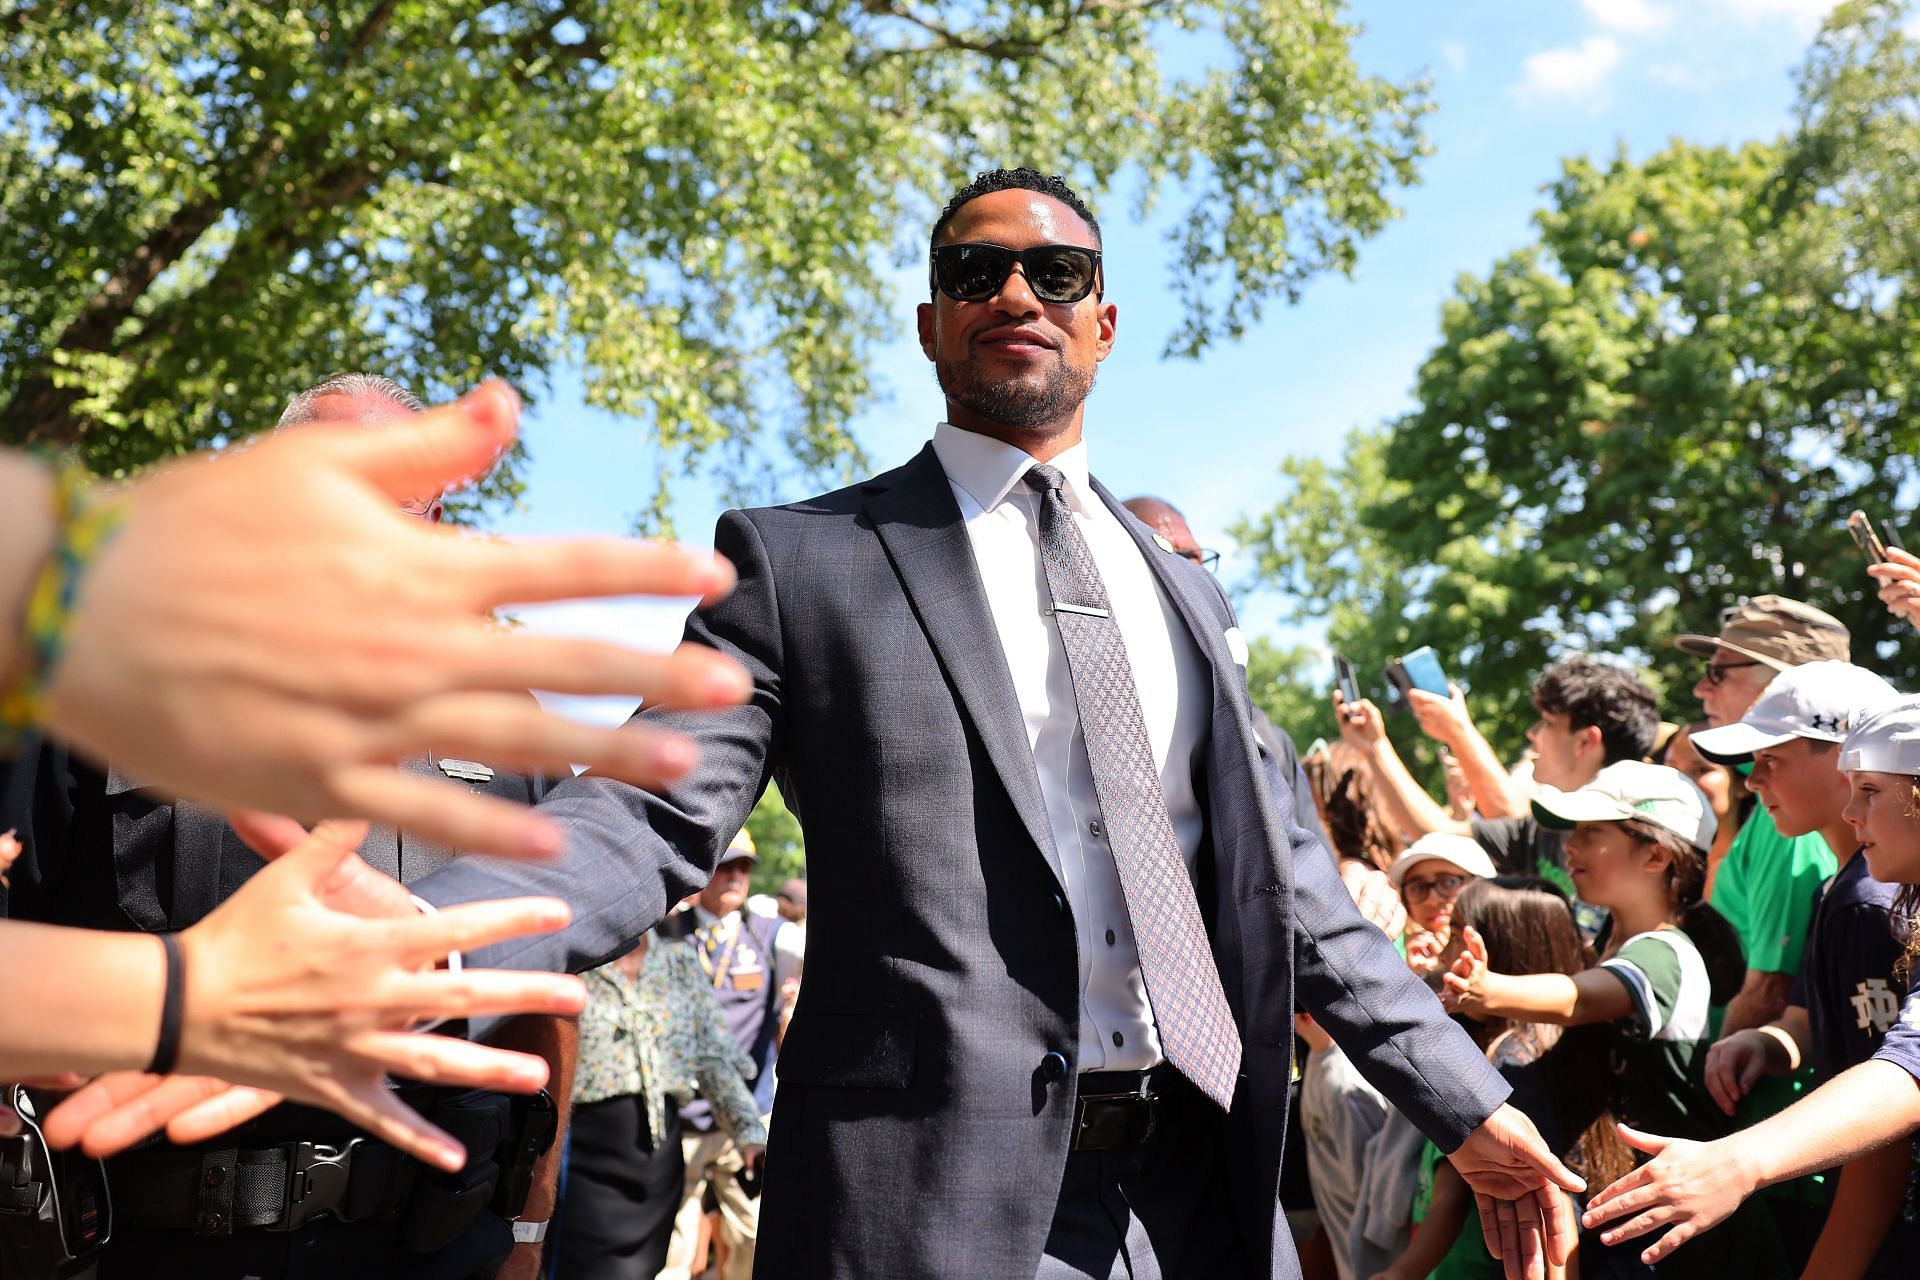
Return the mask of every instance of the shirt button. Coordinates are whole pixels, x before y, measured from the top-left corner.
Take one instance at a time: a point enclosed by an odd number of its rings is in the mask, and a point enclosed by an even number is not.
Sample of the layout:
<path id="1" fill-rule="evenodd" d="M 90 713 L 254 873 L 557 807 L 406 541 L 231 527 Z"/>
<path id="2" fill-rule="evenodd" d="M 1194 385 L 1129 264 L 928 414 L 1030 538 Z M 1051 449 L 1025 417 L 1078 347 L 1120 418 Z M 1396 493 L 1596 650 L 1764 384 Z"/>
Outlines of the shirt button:
<path id="1" fill-rule="evenodd" d="M 1066 901 L 1062 895 L 1056 894 L 1053 899 L 1057 913 L 1065 915 L 1067 908 Z"/>
<path id="2" fill-rule="evenodd" d="M 1116 932 L 1112 929 L 1108 929 L 1105 933 L 1105 940 L 1108 946 L 1116 945 L 1117 937 Z"/>
<path id="3" fill-rule="evenodd" d="M 1042 1078 L 1050 1082 L 1056 1082 L 1065 1078 L 1068 1073 L 1069 1065 L 1066 1058 L 1060 1052 L 1050 1052 L 1044 1056 L 1040 1063 L 1039 1070 Z"/>
<path id="4" fill-rule="evenodd" d="M 1103 836 L 1104 832 L 1103 824 L 1097 820 L 1093 820 L 1088 823 L 1088 829 L 1090 834 L 1095 837 L 1099 837 Z"/>
<path id="5" fill-rule="evenodd" d="M 1115 1047 L 1122 1047 L 1124 1044 L 1124 1035 L 1116 1030 L 1112 1035 L 1112 1040 Z"/>

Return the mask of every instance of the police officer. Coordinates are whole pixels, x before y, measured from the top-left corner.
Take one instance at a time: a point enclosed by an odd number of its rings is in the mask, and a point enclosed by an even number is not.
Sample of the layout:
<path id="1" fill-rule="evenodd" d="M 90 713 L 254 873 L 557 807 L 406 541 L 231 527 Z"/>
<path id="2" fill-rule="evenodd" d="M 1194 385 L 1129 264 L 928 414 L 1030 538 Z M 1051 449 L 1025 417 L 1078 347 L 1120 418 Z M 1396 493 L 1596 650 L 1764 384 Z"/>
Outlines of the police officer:
<path id="1" fill-rule="evenodd" d="M 454 1176 L 428 1169 L 328 1112 L 286 1104 L 201 1146 L 152 1143 L 105 1162 L 112 1234 L 97 1258 L 98 1276 L 205 1280 L 417 1277 L 474 1280 L 497 1275 L 519 1241 L 538 1241 L 541 1223 L 508 1221 L 522 1213 L 558 1124 L 553 1099 L 413 1086 L 402 1090 L 410 1103 L 465 1144 L 472 1157 Z M 204 917 L 264 865 L 218 812 L 169 802 L 113 767 L 97 768 L 50 742 L 12 767 L 0 788 L 0 830 L 18 827 L 24 850 L 12 871 L 5 907 L 12 917 L 107 929 L 177 932 Z M 330 378 L 292 400 L 279 423 L 383 421 L 425 407 L 408 390 L 385 378 L 347 373 Z M 454 853 L 387 829 L 374 829 L 360 851 L 404 904 L 404 885 L 445 864 Z M 526 804 L 538 799 L 545 783 L 472 761 L 430 755 L 401 766 Z M 565 1061 L 571 1024 L 523 1017 L 495 1038 Z M 443 515 L 438 495 L 422 495 L 402 508 L 434 522 Z M 0 1260 L 8 1257 L 7 1235 L 36 1229 L 0 1209 Z M 0 1261 L 5 1280 L 39 1280 L 16 1272 Z"/>
<path id="2" fill-rule="evenodd" d="M 751 837 L 744 829 L 733 839 L 705 889 L 665 923 L 664 931 L 691 942 L 735 1040 L 755 1062 L 754 1096 L 764 1118 L 770 1118 L 780 1024 L 784 989 L 801 976 L 803 940 L 798 928 L 781 918 L 757 915 L 745 909 L 749 878 L 759 859 Z M 709 1105 L 697 1099 L 682 1108 L 685 1190 L 661 1280 L 683 1280 L 689 1273 L 709 1186 L 720 1209 L 719 1237 L 727 1252 L 721 1280 L 749 1280 L 753 1272 L 758 1218 L 757 1184 L 750 1176 L 742 1183 L 743 1159 L 737 1146 L 716 1124 Z"/>

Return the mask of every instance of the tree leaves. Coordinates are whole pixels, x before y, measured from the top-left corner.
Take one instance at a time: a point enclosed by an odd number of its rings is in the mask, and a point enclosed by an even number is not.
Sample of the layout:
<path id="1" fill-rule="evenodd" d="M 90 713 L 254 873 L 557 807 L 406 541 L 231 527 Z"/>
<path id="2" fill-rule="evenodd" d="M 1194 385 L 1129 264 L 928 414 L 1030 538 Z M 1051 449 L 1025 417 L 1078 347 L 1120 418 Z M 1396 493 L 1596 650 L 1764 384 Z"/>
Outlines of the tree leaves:
<path id="1" fill-rule="evenodd" d="M 1351 268 L 1358 241 L 1393 216 L 1389 190 L 1414 178 L 1425 90 L 1360 75 L 1334 0 L 818 0 L 780 5 L 709 0 L 509 0 L 484 6 L 425 0 L 306 5 L 80 2 L 14 9 L 0 29 L 0 247 L 0 415 L 6 439 L 73 445 L 109 473 L 260 429 L 293 391 L 343 367 L 388 373 L 437 398 L 492 372 L 532 386 L 558 362 L 581 363 L 589 401 L 628 416 L 661 447 L 663 483 L 684 466 L 717 466 L 744 494 L 771 448 L 829 475 L 860 463 L 847 424 L 873 397 L 867 358 L 894 304 L 877 263 L 918 255 L 936 203 L 977 168 L 1026 162 L 1102 191 L 1135 165 L 1147 197 L 1177 177 L 1192 197 L 1173 242 L 1186 318 L 1173 349 L 1190 355 L 1254 322 L 1267 298 L 1291 298 L 1314 273 Z M 1161 50 L 1178 40 L 1206 41 L 1212 73 L 1167 78 Z"/>
<path id="2" fill-rule="evenodd" d="M 1874 596 L 1843 522 L 1854 507 L 1897 520 L 1912 508 L 1920 432 L 1905 409 L 1920 342 L 1920 170 L 1915 166 L 1920 50 L 1901 30 L 1901 5 L 1856 2 L 1840 8 L 1808 56 L 1796 131 L 1779 142 L 1730 148 L 1675 144 L 1644 162 L 1568 160 L 1537 218 L 1538 242 L 1461 284 L 1441 312 L 1441 340 L 1418 374 L 1418 409 L 1374 431 L 1355 433 L 1339 465 L 1292 465 L 1293 495 L 1241 532 L 1260 550 L 1262 577 L 1297 596 L 1362 667 L 1429 642 L 1474 691 L 1476 709 L 1506 750 L 1518 751 L 1530 678 L 1557 654 L 1591 649 L 1644 665 L 1667 688 L 1669 715 L 1686 716 L 1698 664 L 1667 644 L 1681 630 L 1714 631 L 1718 611 L 1737 597 L 1773 592 L 1811 601 L 1853 627 L 1855 657 L 1911 684 L 1920 664 Z"/>

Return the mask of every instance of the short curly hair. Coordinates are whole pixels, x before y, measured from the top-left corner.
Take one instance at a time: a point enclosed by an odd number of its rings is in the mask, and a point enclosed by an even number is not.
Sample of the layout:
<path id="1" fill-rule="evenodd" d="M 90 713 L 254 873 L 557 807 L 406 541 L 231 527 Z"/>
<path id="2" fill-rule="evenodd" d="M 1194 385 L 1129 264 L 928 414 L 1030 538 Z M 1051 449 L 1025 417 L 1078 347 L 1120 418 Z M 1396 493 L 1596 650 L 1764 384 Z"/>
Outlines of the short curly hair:
<path id="1" fill-rule="evenodd" d="M 1652 690 L 1630 670 L 1577 655 L 1548 667 L 1533 684 L 1532 703 L 1541 714 L 1565 714 L 1573 730 L 1595 726 L 1601 733 L 1605 764 L 1644 759 L 1653 748 L 1659 728 L 1658 702 Z"/>
<path id="2" fill-rule="evenodd" d="M 947 226 L 965 205 L 982 196 L 1005 190 L 1026 190 L 1047 196 L 1067 206 L 1085 223 L 1092 234 L 1093 246 L 1097 248 L 1102 244 L 1098 221 L 1086 202 L 1058 175 L 1047 175 L 1029 167 L 991 169 L 978 174 L 966 185 L 954 193 L 933 225 L 930 235 L 930 245 L 938 245 Z"/>

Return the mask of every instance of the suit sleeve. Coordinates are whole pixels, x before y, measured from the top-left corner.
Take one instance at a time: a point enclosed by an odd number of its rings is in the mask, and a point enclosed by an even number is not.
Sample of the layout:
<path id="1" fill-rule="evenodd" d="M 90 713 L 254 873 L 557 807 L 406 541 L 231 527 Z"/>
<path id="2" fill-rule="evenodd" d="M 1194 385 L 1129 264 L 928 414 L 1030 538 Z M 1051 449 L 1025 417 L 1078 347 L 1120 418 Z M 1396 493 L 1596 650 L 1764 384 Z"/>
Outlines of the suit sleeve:
<path id="1" fill-rule="evenodd" d="M 468 962 L 483 966 L 582 973 L 623 954 L 677 902 L 706 885 L 719 855 L 742 825 L 766 784 L 781 740 L 781 619 L 770 567 L 758 529 L 745 513 L 734 511 L 720 518 L 714 544 L 738 569 L 738 586 L 723 602 L 689 617 L 684 639 L 725 652 L 745 666 L 754 683 L 746 704 L 720 712 L 690 714 L 642 709 L 632 723 L 671 728 L 696 740 L 702 756 L 693 773 L 661 795 L 612 779 L 586 775 L 559 783 L 541 800 L 541 810 L 559 821 L 567 837 L 563 854 L 544 864 L 465 855 L 410 888 L 435 906 L 529 894 L 560 896 L 573 908 L 573 923 L 556 934 L 511 940 L 473 953 Z"/>
<path id="2" fill-rule="evenodd" d="M 1290 820 L 1292 781 L 1272 755 L 1261 753 L 1276 817 L 1284 824 L 1292 861 L 1295 995 L 1297 1004 L 1312 1014 L 1333 1037 L 1364 1077 L 1443 1151 L 1451 1152 L 1505 1100 L 1512 1091 L 1466 1034 L 1447 1016 L 1434 993 L 1413 974 L 1384 933 L 1361 916 L 1337 871 L 1335 857 L 1321 839 Z"/>

